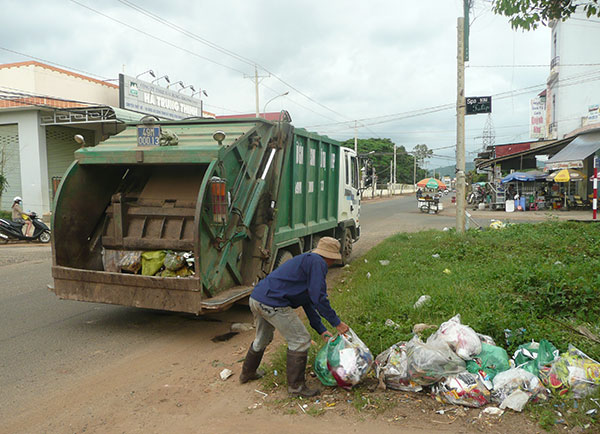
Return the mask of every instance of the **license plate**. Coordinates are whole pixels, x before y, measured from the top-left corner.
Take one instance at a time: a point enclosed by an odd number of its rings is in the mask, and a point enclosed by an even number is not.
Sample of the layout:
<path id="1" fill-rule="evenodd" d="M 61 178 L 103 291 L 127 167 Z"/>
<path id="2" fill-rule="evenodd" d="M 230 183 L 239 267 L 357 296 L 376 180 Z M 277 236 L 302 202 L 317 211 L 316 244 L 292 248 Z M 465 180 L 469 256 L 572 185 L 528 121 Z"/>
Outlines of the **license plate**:
<path id="1" fill-rule="evenodd" d="M 141 127 L 137 126 L 137 146 L 159 146 L 160 132 L 160 127 L 147 127 L 145 126 Z"/>

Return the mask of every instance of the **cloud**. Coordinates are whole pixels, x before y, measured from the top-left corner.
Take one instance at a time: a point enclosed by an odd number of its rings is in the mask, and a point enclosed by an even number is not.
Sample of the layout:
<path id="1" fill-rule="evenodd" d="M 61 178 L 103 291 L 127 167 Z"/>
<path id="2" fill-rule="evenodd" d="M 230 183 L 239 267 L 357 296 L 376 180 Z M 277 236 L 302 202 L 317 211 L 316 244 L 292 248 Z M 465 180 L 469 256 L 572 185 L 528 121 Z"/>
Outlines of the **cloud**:
<path id="1" fill-rule="evenodd" d="M 249 63 L 236 59 L 165 26 L 116 0 L 98 1 L 76 0 L 134 27 L 137 31 L 99 15 L 71 1 L 3 2 L 5 21 L 0 29 L 1 46 L 108 78 L 115 78 L 123 69 L 132 76 L 149 69 L 208 91 L 207 108 L 219 113 L 254 112 L 255 106 L 252 63 L 256 62 L 276 75 L 262 79 L 260 90 L 260 111 L 268 99 L 286 91 L 290 93 L 269 103 L 268 110 L 288 109 L 297 126 L 329 124 L 334 120 L 346 124 L 320 127 L 320 131 L 341 140 L 354 136 L 351 121 L 456 102 L 456 17 L 462 13 L 461 2 L 444 0 L 411 3 L 379 0 L 367 2 L 337 0 L 317 1 L 238 0 L 217 2 L 177 0 L 169 2 L 129 0 L 160 17 L 251 60 Z M 506 19 L 489 12 L 489 6 L 477 6 L 470 39 L 470 65 L 549 64 L 550 42 L 548 29 L 525 33 L 512 31 Z M 360 137 L 388 136 L 409 150 L 417 143 L 426 143 L 433 147 L 455 143 L 455 110 L 451 110 L 377 125 L 367 125 L 359 130 Z M 548 68 L 473 68 L 466 70 L 467 95 L 490 95 L 544 83 Z M 527 131 L 528 100 L 536 94 L 535 90 L 528 94 L 494 101 L 493 119 L 499 138 L 522 137 Z M 467 118 L 467 149 L 475 149 L 482 140 L 475 138 L 483 128 L 485 115 Z M 27 60 L 0 50 L 0 63 Z M 171 44 L 152 39 L 138 31 L 146 32 Z M 279 77 L 301 93 L 275 78 Z"/>

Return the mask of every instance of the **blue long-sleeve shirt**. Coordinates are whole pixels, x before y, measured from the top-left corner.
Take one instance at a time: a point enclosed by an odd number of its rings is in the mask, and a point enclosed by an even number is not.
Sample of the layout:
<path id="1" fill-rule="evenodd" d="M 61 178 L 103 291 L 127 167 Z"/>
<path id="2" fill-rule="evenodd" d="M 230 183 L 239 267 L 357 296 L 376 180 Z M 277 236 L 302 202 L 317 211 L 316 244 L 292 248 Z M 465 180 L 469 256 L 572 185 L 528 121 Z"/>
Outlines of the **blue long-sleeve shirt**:
<path id="1" fill-rule="evenodd" d="M 321 315 L 334 327 L 340 324 L 340 319 L 330 304 L 327 296 L 326 275 L 328 271 L 327 263 L 320 255 L 313 253 L 305 253 L 292 258 L 280 266 L 257 284 L 250 296 L 259 302 L 272 307 L 289 307 L 296 308 L 302 306 L 309 320 L 310 326 L 320 334 L 327 330 L 321 320 Z"/>

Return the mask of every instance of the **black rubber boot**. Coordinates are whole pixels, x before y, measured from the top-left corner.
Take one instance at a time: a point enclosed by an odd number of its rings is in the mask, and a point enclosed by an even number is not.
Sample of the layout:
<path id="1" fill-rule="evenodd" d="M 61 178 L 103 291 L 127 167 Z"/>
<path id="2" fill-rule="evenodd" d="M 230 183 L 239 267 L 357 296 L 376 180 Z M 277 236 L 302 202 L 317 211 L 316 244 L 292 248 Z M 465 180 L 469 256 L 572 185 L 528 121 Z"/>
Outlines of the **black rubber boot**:
<path id="1" fill-rule="evenodd" d="M 242 371 L 239 378 L 240 383 L 244 384 L 249 381 L 256 380 L 263 377 L 265 374 L 264 370 L 258 368 L 262 359 L 264 353 L 264 349 L 258 353 L 254 351 L 251 345 L 248 351 L 242 367 Z"/>
<path id="2" fill-rule="evenodd" d="M 288 350 L 287 353 L 287 370 L 288 392 L 290 396 L 313 397 L 320 394 L 320 390 L 316 389 L 312 389 L 306 386 L 305 377 L 305 372 L 307 361 L 308 351 L 301 352 Z"/>

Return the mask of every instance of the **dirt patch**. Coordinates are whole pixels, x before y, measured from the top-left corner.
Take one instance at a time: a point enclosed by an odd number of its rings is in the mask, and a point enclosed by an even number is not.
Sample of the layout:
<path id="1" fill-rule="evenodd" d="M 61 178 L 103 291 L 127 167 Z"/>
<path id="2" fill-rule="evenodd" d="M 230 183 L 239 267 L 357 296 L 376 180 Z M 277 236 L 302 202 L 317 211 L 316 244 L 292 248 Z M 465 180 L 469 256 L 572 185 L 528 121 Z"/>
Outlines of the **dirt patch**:
<path id="1" fill-rule="evenodd" d="M 209 328 L 202 331 L 187 331 L 160 341 L 80 380 L 68 381 L 55 393 L 29 401 L 27 407 L 4 419 L 0 432 L 11 433 L 50 432 L 139 433 L 188 432 L 231 433 L 279 433 L 284 432 L 313 433 L 328 430 L 335 432 L 361 432 L 372 431 L 386 433 L 402 431 L 419 433 L 432 432 L 537 432 L 535 425 L 522 415 L 508 413 L 498 419 L 480 415 L 480 410 L 468 409 L 440 404 L 427 395 L 377 391 L 364 394 L 328 388 L 317 400 L 289 400 L 283 387 L 261 393 L 259 381 L 241 386 L 237 380 L 246 349 L 253 337 L 252 331 L 235 336 L 227 342 L 209 343 L 214 331 Z M 236 374 L 225 382 L 218 375 L 223 368 L 230 368 Z M 365 386 L 374 387 L 374 379 Z M 268 350 L 273 351 L 276 347 L 275 342 Z M 65 367 L 68 372 L 68 360 Z"/>

